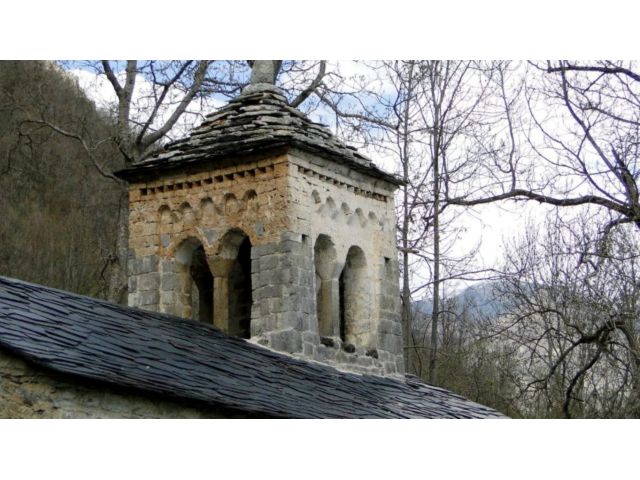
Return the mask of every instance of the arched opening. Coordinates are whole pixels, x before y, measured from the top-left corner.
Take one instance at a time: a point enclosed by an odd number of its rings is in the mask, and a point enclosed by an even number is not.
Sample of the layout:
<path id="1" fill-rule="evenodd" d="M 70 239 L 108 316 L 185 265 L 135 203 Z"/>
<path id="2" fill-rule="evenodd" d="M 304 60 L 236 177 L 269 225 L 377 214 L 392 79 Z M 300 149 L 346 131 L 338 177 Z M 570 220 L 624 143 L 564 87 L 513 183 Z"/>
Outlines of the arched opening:
<path id="1" fill-rule="evenodd" d="M 339 314 L 340 322 L 339 326 L 340 336 L 343 342 L 355 345 L 362 345 L 363 337 L 369 333 L 370 322 L 369 313 L 369 291 L 367 277 L 367 267 L 364 253 L 360 247 L 352 246 L 348 252 L 344 267 L 339 278 Z"/>
<path id="2" fill-rule="evenodd" d="M 214 282 L 212 273 L 209 267 L 203 245 L 200 241 L 194 238 L 188 238 L 182 242 L 176 251 L 176 259 L 178 267 L 179 283 L 179 289 L 177 296 L 178 313 L 184 317 L 209 323 L 213 322 L 214 300 Z"/>
<path id="3" fill-rule="evenodd" d="M 192 306 L 192 318 L 203 322 L 212 323 L 213 315 L 213 277 L 209 268 L 203 246 L 201 244 L 193 253 L 190 269 L 190 273 L 192 281 L 192 292 L 191 296 Z"/>
<path id="4" fill-rule="evenodd" d="M 252 286 L 251 279 L 251 243 L 249 237 L 242 230 L 235 229 L 226 233 L 221 240 L 221 249 L 215 263 L 214 275 L 216 299 L 216 308 L 214 312 L 214 324 L 232 335 L 250 339 L 251 333 Z"/>
<path id="5" fill-rule="evenodd" d="M 249 238 L 245 237 L 239 247 L 237 256 L 229 275 L 229 306 L 230 326 L 229 333 L 244 338 L 250 338 L 251 334 L 250 327 L 252 300 L 251 267 L 251 244 Z"/>
<path id="6" fill-rule="evenodd" d="M 329 236 L 322 234 L 317 238 L 314 248 L 314 257 L 316 288 L 316 309 L 319 335 L 326 337 L 337 335 L 336 324 L 338 304 L 335 275 L 337 254 L 334 244 Z"/>

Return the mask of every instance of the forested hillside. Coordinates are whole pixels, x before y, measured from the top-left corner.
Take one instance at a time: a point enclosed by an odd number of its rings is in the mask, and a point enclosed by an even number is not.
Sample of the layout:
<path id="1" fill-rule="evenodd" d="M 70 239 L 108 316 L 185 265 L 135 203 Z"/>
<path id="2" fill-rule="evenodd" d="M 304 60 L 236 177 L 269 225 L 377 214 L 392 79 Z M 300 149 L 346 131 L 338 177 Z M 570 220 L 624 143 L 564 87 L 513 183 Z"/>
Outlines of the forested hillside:
<path id="1" fill-rule="evenodd" d="M 68 131 L 81 131 L 88 137 L 107 138 L 112 125 L 107 113 L 97 111 L 70 76 L 53 63 L 46 62 L 0 61 L 0 224 L 0 275 L 13 277 L 93 296 L 105 297 L 107 283 L 102 274 L 115 241 L 118 192 L 113 180 L 103 177 L 90 160 L 90 153 L 111 169 L 121 160 L 118 152 L 106 142 L 89 153 L 78 139 L 53 131 L 47 123 Z"/>

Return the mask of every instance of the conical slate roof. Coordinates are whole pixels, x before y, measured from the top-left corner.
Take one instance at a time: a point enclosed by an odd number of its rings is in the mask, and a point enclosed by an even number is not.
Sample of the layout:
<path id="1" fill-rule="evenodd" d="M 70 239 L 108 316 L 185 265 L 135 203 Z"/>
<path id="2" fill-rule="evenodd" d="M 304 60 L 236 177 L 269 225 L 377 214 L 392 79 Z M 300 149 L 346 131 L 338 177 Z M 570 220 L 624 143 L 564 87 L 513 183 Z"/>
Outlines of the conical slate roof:
<path id="1" fill-rule="evenodd" d="M 187 137 L 165 145 L 164 150 L 129 168 L 119 171 L 117 175 L 128 180 L 141 179 L 150 174 L 190 165 L 206 163 L 225 157 L 235 157 L 281 147 L 291 147 L 322 156 L 374 177 L 384 179 L 398 186 L 402 180 L 379 169 L 366 157 L 334 136 L 328 128 L 309 119 L 301 112 L 289 106 L 283 92 L 272 84 L 255 84 L 246 88 L 244 92 L 215 113 L 208 115 L 203 123 Z"/>

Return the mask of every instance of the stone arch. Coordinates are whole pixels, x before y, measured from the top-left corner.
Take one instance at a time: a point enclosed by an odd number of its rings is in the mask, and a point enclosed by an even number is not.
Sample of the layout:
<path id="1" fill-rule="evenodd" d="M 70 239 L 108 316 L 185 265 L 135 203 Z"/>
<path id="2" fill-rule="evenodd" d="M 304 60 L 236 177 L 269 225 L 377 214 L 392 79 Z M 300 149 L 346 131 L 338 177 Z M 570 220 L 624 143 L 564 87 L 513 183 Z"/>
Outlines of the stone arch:
<path id="1" fill-rule="evenodd" d="M 240 209 L 240 205 L 236 197 L 233 193 L 228 193 L 224 195 L 223 202 L 223 206 L 224 214 L 228 215 L 232 215 L 238 213 Z"/>
<path id="2" fill-rule="evenodd" d="M 179 210 L 184 230 L 195 226 L 196 222 L 196 218 L 195 213 L 192 207 L 189 202 L 184 202 L 179 206 Z"/>
<path id="3" fill-rule="evenodd" d="M 346 343 L 361 346 L 368 346 L 366 337 L 370 332 L 371 328 L 370 307 L 370 290 L 368 277 L 367 262 L 363 250 L 357 246 L 351 246 L 347 254 L 344 267 L 339 278 L 339 313 L 340 323 L 339 327 L 341 340 Z"/>
<path id="4" fill-rule="evenodd" d="M 212 224 L 216 216 L 215 205 L 213 201 L 210 197 L 204 197 L 200 202 L 198 210 L 198 216 L 203 223 L 207 223 Z"/>
<path id="5" fill-rule="evenodd" d="M 319 336 L 337 336 L 338 332 L 337 328 L 338 294 L 336 275 L 337 265 L 337 255 L 334 243 L 328 235 L 320 234 L 316 240 L 314 248 L 314 254 L 316 301 L 316 310 L 318 325 Z"/>
<path id="6" fill-rule="evenodd" d="M 377 215 L 372 211 L 370 211 L 368 215 L 368 218 L 371 223 L 375 226 L 379 224 L 379 221 Z"/>
<path id="7" fill-rule="evenodd" d="M 325 216 L 335 217 L 337 214 L 337 210 L 335 202 L 331 196 L 327 197 L 324 204 L 320 207 L 319 211 L 321 215 L 327 215 Z"/>
<path id="8" fill-rule="evenodd" d="M 160 233 L 162 233 L 170 231 L 173 220 L 171 210 L 168 205 L 164 204 L 164 205 L 160 206 L 157 213 L 157 219 L 158 229 Z"/>
<path id="9" fill-rule="evenodd" d="M 243 203 L 245 208 L 248 212 L 252 212 L 257 213 L 259 209 L 259 205 L 256 190 L 251 189 L 246 191 L 243 197 Z"/>
<path id="10" fill-rule="evenodd" d="M 357 208 L 354 213 L 354 214 L 349 217 L 348 224 L 351 225 L 357 225 L 361 227 L 362 227 L 366 226 L 367 220 L 365 217 L 361 208 Z"/>
<path id="11" fill-rule="evenodd" d="M 159 223 L 170 222 L 171 218 L 171 210 L 169 206 L 165 204 L 164 204 L 159 207 L 158 212 L 158 221 Z"/>
<path id="12" fill-rule="evenodd" d="M 176 313 L 182 317 L 212 323 L 214 307 L 214 283 L 212 274 L 208 264 L 206 254 L 202 242 L 194 237 L 188 237 L 179 243 L 175 251 L 176 271 L 178 278 L 178 288 L 176 294 Z"/>
<path id="13" fill-rule="evenodd" d="M 344 201 L 341 205 L 341 209 L 343 214 L 346 216 L 352 215 L 351 214 L 352 212 L 350 206 L 345 202 Z"/>
<path id="14" fill-rule="evenodd" d="M 242 230 L 235 228 L 225 233 L 219 243 L 218 254 L 210 261 L 214 277 L 214 291 L 215 297 L 214 324 L 230 334 L 245 338 L 250 338 L 250 328 L 252 300 L 251 265 L 251 251 L 252 245 L 249 236 Z"/>
<path id="15" fill-rule="evenodd" d="M 313 201 L 314 199 L 315 204 L 319 204 L 322 202 L 321 197 L 318 191 L 317 190 L 313 190 L 312 195 Z"/>
<path id="16" fill-rule="evenodd" d="M 330 217 L 335 219 L 338 215 L 339 211 L 333 198 L 331 197 L 327 197 L 326 203 L 327 211 Z"/>

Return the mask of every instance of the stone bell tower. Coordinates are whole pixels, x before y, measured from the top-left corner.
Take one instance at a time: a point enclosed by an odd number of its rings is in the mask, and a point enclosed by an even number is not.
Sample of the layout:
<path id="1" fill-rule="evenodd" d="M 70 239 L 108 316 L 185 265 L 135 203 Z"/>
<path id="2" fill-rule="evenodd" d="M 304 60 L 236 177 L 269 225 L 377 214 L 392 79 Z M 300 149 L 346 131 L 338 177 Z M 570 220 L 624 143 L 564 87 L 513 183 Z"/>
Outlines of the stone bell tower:
<path id="1" fill-rule="evenodd" d="M 251 84 L 225 107 L 210 115 L 188 137 L 169 144 L 156 156 L 117 173 L 129 182 L 130 214 L 129 305 L 210 323 L 220 329 L 271 348 L 354 371 L 386 375 L 402 374 L 403 366 L 395 227 L 394 192 L 401 181 L 377 168 L 371 161 L 333 136 L 331 132 L 288 105 L 283 92 L 274 85 L 278 62 L 254 61 Z"/>

